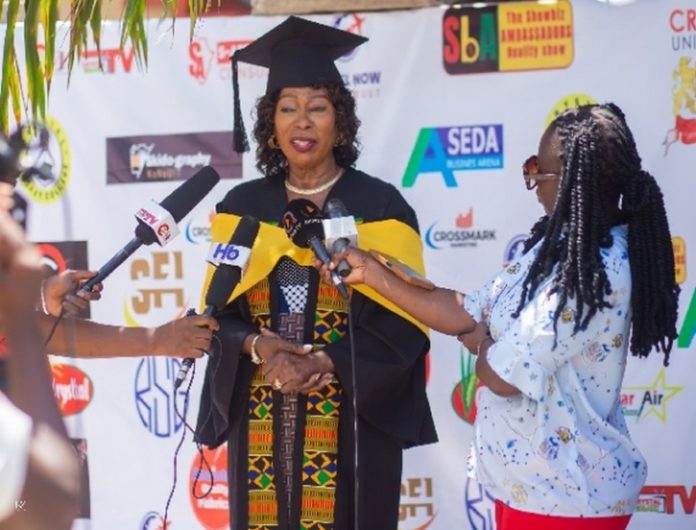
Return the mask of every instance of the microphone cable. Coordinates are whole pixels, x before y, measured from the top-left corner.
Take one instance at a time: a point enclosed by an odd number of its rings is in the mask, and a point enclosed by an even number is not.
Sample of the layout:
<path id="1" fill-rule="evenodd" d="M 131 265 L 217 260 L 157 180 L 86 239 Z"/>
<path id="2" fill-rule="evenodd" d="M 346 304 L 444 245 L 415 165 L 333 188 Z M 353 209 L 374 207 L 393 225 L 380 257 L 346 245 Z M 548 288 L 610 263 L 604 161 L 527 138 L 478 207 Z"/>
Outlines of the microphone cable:
<path id="1" fill-rule="evenodd" d="M 202 444 L 195 442 L 196 447 L 200 458 L 200 463 L 192 487 L 192 494 L 194 498 L 199 499 L 203 498 L 210 494 L 214 486 L 214 475 L 211 467 L 206 458 L 202 448 Z M 195 437 L 195 429 L 187 422 L 186 417 L 182 415 L 178 408 L 177 403 L 176 396 L 174 396 L 174 408 L 176 416 L 181 420 L 184 426 L 181 437 L 175 450 L 172 463 L 173 465 L 173 482 L 166 503 L 163 518 L 163 526 L 162 530 L 167 530 L 167 519 L 169 508 L 175 492 L 178 480 L 177 469 L 178 455 L 185 440 L 187 428 Z M 210 483 L 206 492 L 199 496 L 196 493 L 196 487 L 204 467 L 210 477 Z M 196 366 L 194 361 L 191 367 L 192 371 L 184 393 L 184 402 L 186 405 L 189 401 L 190 391 L 196 372 Z M 214 336 L 216 346 L 221 349 L 221 343 L 219 338 Z M 210 409 L 206 422 L 212 413 Z"/>
<path id="2" fill-rule="evenodd" d="M 350 350 L 352 394 L 353 418 L 354 454 L 354 529 L 359 530 L 359 453 L 358 430 L 358 420 L 357 397 L 358 391 L 357 384 L 356 353 L 354 341 L 354 330 L 352 312 L 350 300 L 348 300 L 348 329 Z"/>

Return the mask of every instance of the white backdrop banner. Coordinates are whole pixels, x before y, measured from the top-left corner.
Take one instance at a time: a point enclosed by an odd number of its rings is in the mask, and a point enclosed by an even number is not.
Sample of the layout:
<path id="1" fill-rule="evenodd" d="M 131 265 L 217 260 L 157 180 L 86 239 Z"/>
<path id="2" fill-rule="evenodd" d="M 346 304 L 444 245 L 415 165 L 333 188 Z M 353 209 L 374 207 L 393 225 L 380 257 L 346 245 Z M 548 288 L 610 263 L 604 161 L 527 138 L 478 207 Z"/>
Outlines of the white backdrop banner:
<path id="1" fill-rule="evenodd" d="M 663 188 L 674 238 L 681 292 L 678 343 L 668 368 L 657 354 L 647 360 L 629 359 L 621 400 L 633 436 L 649 462 L 649 476 L 630 530 L 696 529 L 696 460 L 693 455 L 696 419 L 690 404 L 696 402 L 696 288 L 689 266 L 696 240 L 693 192 L 696 186 L 696 4 L 685 0 L 641 1 L 619 8 L 592 1 L 560 2 L 549 4 L 526 3 L 316 16 L 312 19 L 364 35 L 370 40 L 337 64 L 357 99 L 363 148 L 357 167 L 396 185 L 417 211 L 425 246 L 428 277 L 437 283 L 465 291 L 476 288 L 519 251 L 519 243 L 542 212 L 534 194 L 524 190 L 520 165 L 536 148 L 543 129 L 558 111 L 583 102 L 615 101 L 625 112 L 646 167 Z M 102 33 L 102 50 L 85 50 L 67 88 L 67 39 L 59 34 L 58 66 L 50 95 L 48 148 L 33 150 L 37 161 L 51 166 L 56 179 L 22 184 L 19 190 L 29 201 L 28 234 L 41 248 L 51 268 L 98 268 L 133 237 L 136 212 L 152 200 L 159 201 L 207 163 L 216 168 L 223 179 L 180 225 L 181 234 L 165 247 L 142 247 L 106 280 L 103 300 L 91 306 L 93 320 L 129 326 L 163 324 L 198 304 L 208 247 L 209 223 L 216 202 L 237 183 L 259 177 L 252 153 L 239 157 L 231 151 L 232 95 L 229 55 L 283 20 L 278 17 L 204 18 L 189 41 L 188 20 L 150 22 L 148 71 L 138 69 L 133 48 L 118 49 L 119 25 L 107 24 Z M 207 475 L 194 485 L 197 455 L 189 433 L 176 457 L 185 426 L 175 413 L 175 406 L 194 424 L 204 362 L 200 360 L 190 394 L 171 391 L 179 361 L 160 358 L 75 360 L 55 357 L 56 394 L 85 463 L 85 497 L 77 527 L 98 530 L 153 530 L 160 527 L 171 486 L 177 479 L 167 516 L 172 529 L 228 529 L 226 449 L 206 453 L 216 478 L 212 492 L 202 500 L 191 494 L 207 490 Z M 492 500 L 465 473 L 478 385 L 471 356 L 455 339 L 432 333 L 428 390 L 441 442 L 406 452 L 399 530 L 493 529 Z M 240 64 L 242 107 L 249 128 L 254 101 L 265 89 L 266 71 Z"/>

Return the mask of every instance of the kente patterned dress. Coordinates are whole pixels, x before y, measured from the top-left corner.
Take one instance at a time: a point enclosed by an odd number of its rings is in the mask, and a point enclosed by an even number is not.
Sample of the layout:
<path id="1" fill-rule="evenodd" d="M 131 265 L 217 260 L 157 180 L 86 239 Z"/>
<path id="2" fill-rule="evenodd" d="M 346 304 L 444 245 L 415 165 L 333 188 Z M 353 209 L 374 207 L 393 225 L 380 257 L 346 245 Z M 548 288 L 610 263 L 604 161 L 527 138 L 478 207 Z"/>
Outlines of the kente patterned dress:
<path id="1" fill-rule="evenodd" d="M 221 345 L 209 357 L 201 398 L 196 439 L 211 448 L 228 442 L 230 523 L 233 530 L 295 530 L 299 529 L 350 530 L 354 527 L 354 446 L 350 343 L 347 337 L 347 305 L 333 285 L 322 283 L 315 268 L 302 266 L 283 256 L 275 264 L 271 273 L 230 304 L 218 319 L 221 329 L 216 335 Z M 436 436 L 425 389 L 425 356 L 430 346 L 427 336 L 418 327 L 355 290 L 350 300 L 353 323 L 357 379 L 359 475 L 359 521 L 361 530 L 397 530 L 401 481 L 402 453 L 405 448 L 435 442 Z M 285 396 L 266 385 L 259 368 L 240 352 L 243 339 L 263 326 L 285 337 L 326 351 L 335 366 L 335 379 L 320 392 Z M 394 186 L 350 168 L 331 190 L 327 199 L 339 198 L 360 223 L 394 219 L 417 231 L 416 215 Z M 282 179 L 261 178 L 237 185 L 218 206 L 218 212 L 252 216 L 272 226 L 280 223 L 288 201 Z M 267 256 L 274 253 L 260 242 L 252 249 Z"/>
<path id="2" fill-rule="evenodd" d="M 551 293 L 551 278 L 542 283 L 516 319 L 510 318 L 520 300 L 522 283 L 539 248 L 540 243 L 475 292 L 465 297 L 464 308 L 476 319 L 486 320 L 495 343 L 487 352 L 488 363 L 500 377 L 520 390 L 521 394 L 507 398 L 498 396 L 485 387 L 479 391 L 475 435 L 469 462 L 471 474 L 485 486 L 493 497 L 520 511 L 559 516 L 618 516 L 632 513 L 647 473 L 646 462 L 630 438 L 620 404 L 621 384 L 626 364 L 630 318 L 631 278 L 626 239 L 627 228 L 623 225 L 612 229 L 613 244 L 600 251 L 612 289 L 608 299 L 613 306 L 597 313 L 584 328 L 573 334 L 575 307 L 572 299 L 560 316 L 555 335 L 553 314 L 558 302 L 558 293 Z"/>

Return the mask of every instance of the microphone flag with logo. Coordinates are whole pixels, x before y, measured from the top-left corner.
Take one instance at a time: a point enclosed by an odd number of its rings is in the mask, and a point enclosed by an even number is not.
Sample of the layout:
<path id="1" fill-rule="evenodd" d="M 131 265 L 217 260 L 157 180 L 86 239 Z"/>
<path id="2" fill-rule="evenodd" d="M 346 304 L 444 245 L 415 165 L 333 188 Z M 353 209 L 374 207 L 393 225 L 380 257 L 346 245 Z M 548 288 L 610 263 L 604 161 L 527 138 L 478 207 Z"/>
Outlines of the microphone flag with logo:
<path id="1" fill-rule="evenodd" d="M 192 210 L 212 189 L 220 179 L 218 174 L 211 166 L 205 166 L 168 195 L 159 205 L 153 201 L 150 205 L 141 208 L 136 214 L 138 224 L 135 229 L 135 237 L 120 250 L 103 266 L 99 269 L 96 275 L 84 284 L 81 288 L 86 291 L 91 291 L 92 287 L 103 280 L 131 255 L 143 244 L 148 245 L 157 242 L 162 246 L 169 242 L 179 232 L 176 224 Z"/>
<path id="2" fill-rule="evenodd" d="M 245 215 L 241 219 L 236 229 L 231 236 L 228 244 L 214 244 L 214 247 L 225 247 L 221 254 L 234 255 L 237 248 L 237 254 L 234 261 L 222 259 L 213 274 L 205 296 L 205 308 L 203 315 L 212 316 L 226 307 L 227 302 L 238 283 L 241 281 L 243 270 L 250 255 L 250 250 L 259 232 L 260 224 L 258 219 L 249 215 Z M 174 382 L 174 389 L 178 388 L 184 380 L 195 360 L 191 358 L 185 358 Z M 243 260 L 235 259 L 241 256 L 247 256 Z"/>
<path id="3" fill-rule="evenodd" d="M 286 233 L 296 246 L 304 248 L 311 248 L 317 258 L 327 265 L 332 261 L 323 241 L 324 235 L 322 220 L 323 216 L 321 211 L 315 203 L 306 199 L 296 199 L 289 202 L 282 219 L 282 223 Z M 349 300 L 349 295 L 347 289 L 337 272 L 333 270 L 331 276 L 334 284 L 343 298 Z"/>
<path id="4" fill-rule="evenodd" d="M 358 233 L 354 217 L 349 215 L 346 207 L 340 199 L 334 198 L 327 201 L 324 209 L 326 218 L 323 223 L 326 247 L 334 254 L 340 252 L 349 246 L 358 247 L 357 237 Z M 345 277 L 349 275 L 351 271 L 351 267 L 346 260 L 341 260 L 336 269 L 341 277 Z"/>

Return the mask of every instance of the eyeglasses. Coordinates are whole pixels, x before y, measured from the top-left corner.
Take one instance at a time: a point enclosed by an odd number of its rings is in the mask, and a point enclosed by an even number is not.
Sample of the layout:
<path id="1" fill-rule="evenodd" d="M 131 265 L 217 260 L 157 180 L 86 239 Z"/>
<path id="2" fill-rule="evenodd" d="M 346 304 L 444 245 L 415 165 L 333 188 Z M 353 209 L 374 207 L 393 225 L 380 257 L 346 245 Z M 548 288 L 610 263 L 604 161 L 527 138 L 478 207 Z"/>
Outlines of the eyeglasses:
<path id="1" fill-rule="evenodd" d="M 538 159 L 537 155 L 531 155 L 524 163 L 522 167 L 524 180 L 527 190 L 532 190 L 537 186 L 539 181 L 548 180 L 554 180 L 560 178 L 561 175 L 557 173 L 538 173 Z"/>

